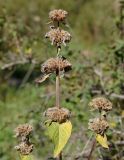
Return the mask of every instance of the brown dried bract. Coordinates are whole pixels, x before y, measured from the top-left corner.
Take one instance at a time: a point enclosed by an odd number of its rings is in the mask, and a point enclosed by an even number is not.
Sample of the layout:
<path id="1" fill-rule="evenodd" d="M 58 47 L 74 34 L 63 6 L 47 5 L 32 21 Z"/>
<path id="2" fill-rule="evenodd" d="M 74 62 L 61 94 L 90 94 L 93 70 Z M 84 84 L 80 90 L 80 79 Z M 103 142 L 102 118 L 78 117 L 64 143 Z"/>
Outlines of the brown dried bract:
<path id="1" fill-rule="evenodd" d="M 104 118 L 100 119 L 101 118 L 94 118 L 96 119 L 91 119 L 88 125 L 89 125 L 89 129 L 94 131 L 94 132 L 98 134 L 103 135 L 105 131 L 109 128 L 109 124 L 108 123 Z"/>
<path id="2" fill-rule="evenodd" d="M 61 30 L 58 28 L 56 29 L 52 29 L 47 33 L 46 33 L 45 37 L 50 39 L 52 46 L 53 44 L 57 46 L 57 47 L 61 47 L 61 44 L 64 44 L 66 47 L 66 43 L 69 43 L 71 39 L 71 37 L 70 33 L 66 32 L 68 31 Z"/>
<path id="3" fill-rule="evenodd" d="M 20 145 L 15 146 L 15 149 L 21 153 L 19 154 L 25 155 L 29 155 L 33 150 L 33 144 L 23 142 L 19 144 Z"/>
<path id="4" fill-rule="evenodd" d="M 58 9 L 51 11 L 49 13 L 49 18 L 53 21 L 59 21 L 57 22 L 61 21 L 64 21 L 65 20 L 68 13 L 67 11 L 60 9 L 56 10 Z"/>
<path id="5" fill-rule="evenodd" d="M 46 111 L 45 111 L 44 115 L 49 119 L 54 122 L 57 122 L 62 123 L 66 121 L 66 120 L 70 118 L 70 111 L 68 109 L 64 108 L 52 107 L 54 108 L 50 108 Z"/>
<path id="6" fill-rule="evenodd" d="M 94 107 L 92 108 L 102 110 L 106 111 L 110 111 L 112 108 L 112 103 L 107 99 L 103 97 L 96 97 L 98 98 L 94 98 L 89 104 L 89 106 Z"/>
<path id="7" fill-rule="evenodd" d="M 15 130 L 16 135 L 14 136 L 19 137 L 26 137 L 30 135 L 33 129 L 33 127 L 31 125 L 27 124 L 21 124 L 23 125 L 19 125 Z"/>
<path id="8" fill-rule="evenodd" d="M 56 57 L 58 58 L 52 58 L 48 59 L 45 63 L 42 64 L 41 68 L 41 72 L 45 74 L 48 74 L 53 73 L 59 71 L 63 71 L 67 72 L 67 71 L 71 70 L 72 66 L 70 62 L 65 58 L 64 57 L 60 58 Z"/>

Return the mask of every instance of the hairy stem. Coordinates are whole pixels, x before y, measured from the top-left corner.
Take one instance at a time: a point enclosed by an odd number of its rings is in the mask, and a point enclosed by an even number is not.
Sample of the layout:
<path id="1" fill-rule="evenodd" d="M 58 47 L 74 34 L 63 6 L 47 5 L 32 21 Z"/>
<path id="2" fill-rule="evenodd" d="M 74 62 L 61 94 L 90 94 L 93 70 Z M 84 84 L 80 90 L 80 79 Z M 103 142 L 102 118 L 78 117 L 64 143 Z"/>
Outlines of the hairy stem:
<path id="1" fill-rule="evenodd" d="M 60 108 L 60 70 L 59 68 L 56 72 L 56 107 Z M 59 54 L 60 50 L 57 46 L 57 58 L 59 58 Z M 59 60 L 58 61 L 59 63 Z"/>
<path id="2" fill-rule="evenodd" d="M 56 107 L 60 108 L 60 77 L 59 73 L 56 73 Z"/>
<path id="3" fill-rule="evenodd" d="M 60 63 L 59 66 L 58 72 L 57 70 L 56 72 L 56 107 L 60 108 Z M 60 46 L 58 46 L 57 49 L 57 58 L 59 59 L 60 48 Z M 58 157 L 58 160 L 62 160 L 62 153 L 61 151 Z M 58 23 L 58 28 L 59 26 L 59 21 Z M 58 64 L 59 62 L 59 61 L 58 59 Z"/>
<path id="4" fill-rule="evenodd" d="M 56 71 L 56 105 L 59 109 L 60 107 L 60 64 L 59 67 L 58 71 Z M 60 49 L 61 48 L 57 47 L 57 58 L 59 58 Z M 58 160 L 62 160 L 62 152 L 61 152 L 58 157 Z M 59 28 L 59 24 L 58 22 L 58 26 Z M 58 61 L 59 63 L 59 60 Z"/>

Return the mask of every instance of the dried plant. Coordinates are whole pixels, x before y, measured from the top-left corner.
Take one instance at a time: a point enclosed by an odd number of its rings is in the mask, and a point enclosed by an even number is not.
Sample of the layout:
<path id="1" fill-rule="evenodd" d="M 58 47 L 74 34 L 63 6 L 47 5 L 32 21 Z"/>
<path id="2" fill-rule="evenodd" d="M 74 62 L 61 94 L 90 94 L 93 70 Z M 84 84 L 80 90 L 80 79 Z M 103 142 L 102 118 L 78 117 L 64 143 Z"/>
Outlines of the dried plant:
<path id="1" fill-rule="evenodd" d="M 67 121 L 70 117 L 70 115 L 71 115 L 69 110 L 65 108 L 51 107 L 53 108 L 48 108 L 47 112 L 46 110 L 44 114 L 44 115 L 53 122 L 57 122 L 62 123 Z"/>
<path id="2" fill-rule="evenodd" d="M 27 137 L 31 134 L 33 129 L 31 125 L 27 124 L 22 124 L 24 125 L 19 125 L 15 130 L 16 135 L 14 136 L 19 137 Z"/>
<path id="3" fill-rule="evenodd" d="M 106 121 L 104 117 L 102 119 L 100 118 L 91 119 L 89 123 L 89 129 L 93 131 L 97 134 L 104 135 L 104 134 L 109 127 L 109 125 L 107 121 Z"/>
<path id="4" fill-rule="evenodd" d="M 54 10 L 50 12 L 49 13 L 49 18 L 53 21 L 58 21 L 56 22 L 64 21 L 66 18 L 68 14 L 68 12 L 64 10 L 60 9 L 56 10 L 58 9 Z"/>
<path id="5" fill-rule="evenodd" d="M 89 106 L 90 106 L 95 109 L 99 109 L 99 111 L 103 111 L 102 110 L 106 111 L 110 111 L 112 108 L 112 104 L 109 100 L 104 97 L 96 97 L 98 98 L 94 98 L 89 104 Z"/>
<path id="6" fill-rule="evenodd" d="M 19 144 L 16 146 L 15 147 L 16 150 L 19 151 L 19 152 L 21 156 L 22 157 L 26 157 L 30 155 L 30 154 L 33 150 L 33 145 L 30 141 L 30 134 L 32 133 L 33 129 L 33 127 L 31 125 L 27 124 L 21 124 L 23 125 L 19 125 L 14 131 L 15 131 L 15 138 L 16 136 L 19 140 Z M 23 160 L 23 158 L 21 159 Z"/>
<path id="7" fill-rule="evenodd" d="M 72 65 L 71 64 L 66 58 L 61 55 L 60 56 L 61 46 L 64 45 L 65 47 L 66 43 L 70 42 L 71 38 L 71 36 L 68 32 L 61 29 L 59 24 L 65 22 L 66 16 L 67 16 L 67 12 L 63 10 L 59 9 L 60 10 L 54 10 L 49 13 L 49 17 L 53 22 L 54 26 L 51 30 L 46 33 L 45 37 L 50 39 L 52 45 L 56 45 L 55 46 L 57 49 L 57 57 L 48 59 L 48 60 L 41 65 L 41 73 L 42 73 L 41 77 L 36 80 L 36 82 L 40 83 L 47 79 L 51 74 L 55 74 L 56 76 L 56 102 L 55 107 L 49 108 L 44 112 L 44 114 L 47 119 L 47 120 L 45 123 L 47 127 L 48 136 L 52 139 L 55 147 L 54 152 L 54 157 L 58 157 L 60 159 L 58 160 L 62 160 L 62 154 L 61 152 L 68 140 L 71 134 L 71 132 L 72 126 L 70 120 L 69 122 L 70 115 L 71 115 L 69 110 L 65 108 L 61 108 L 60 101 L 60 75 L 62 71 L 64 73 L 72 69 Z M 57 27 L 55 23 L 55 22 L 57 22 Z M 60 133 L 61 130 L 61 135 Z"/>
<path id="8" fill-rule="evenodd" d="M 88 123 L 89 127 L 87 127 L 95 133 L 95 141 L 94 139 L 93 143 L 89 157 L 89 160 L 91 159 L 91 155 L 95 147 L 96 141 L 100 143 L 98 144 L 102 144 L 100 145 L 105 148 L 109 148 L 106 135 L 106 132 L 109 127 L 109 125 L 107 119 L 107 115 L 108 111 L 112 110 L 112 104 L 109 100 L 104 97 L 95 97 L 97 98 L 93 98 L 89 104 L 89 106 L 93 108 L 93 109 L 97 109 L 99 111 L 100 115 L 100 116 L 93 119 L 89 120 L 89 125 Z"/>
<path id="9" fill-rule="evenodd" d="M 67 42 L 68 43 L 69 43 L 71 39 L 71 37 L 70 33 L 69 33 L 66 31 L 62 30 L 59 28 L 55 29 L 51 29 L 48 33 L 46 33 L 45 37 L 50 39 L 52 45 L 54 45 L 58 47 L 61 47 L 62 43 L 65 47 Z"/>
<path id="10" fill-rule="evenodd" d="M 72 69 L 72 66 L 70 62 L 64 57 L 59 57 L 55 58 L 51 58 L 49 59 L 41 65 L 41 71 L 42 75 L 34 81 L 38 82 L 36 83 L 40 83 L 44 81 L 48 78 L 49 78 L 50 75 L 54 73 L 55 74 L 59 73 L 57 72 L 62 72 L 64 73 Z"/>

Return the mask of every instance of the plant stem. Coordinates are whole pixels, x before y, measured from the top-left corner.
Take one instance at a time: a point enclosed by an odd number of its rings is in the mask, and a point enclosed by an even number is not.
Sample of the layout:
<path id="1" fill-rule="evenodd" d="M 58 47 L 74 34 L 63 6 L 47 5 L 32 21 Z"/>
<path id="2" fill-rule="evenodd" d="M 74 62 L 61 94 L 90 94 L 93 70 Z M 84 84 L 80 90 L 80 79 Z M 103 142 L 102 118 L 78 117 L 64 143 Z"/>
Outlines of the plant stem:
<path id="1" fill-rule="evenodd" d="M 59 68 L 56 72 L 56 107 L 60 108 L 60 64 L 59 64 Z M 57 53 L 58 63 L 59 63 L 59 59 L 60 47 L 57 47 Z M 62 153 L 61 151 L 58 157 L 58 160 L 62 160 Z M 58 23 L 58 29 L 59 27 L 59 21 Z"/>
<path id="2" fill-rule="evenodd" d="M 62 151 L 59 155 L 59 160 L 62 160 Z"/>
<path id="3" fill-rule="evenodd" d="M 59 64 L 59 68 L 56 72 L 56 107 L 60 108 L 60 66 Z M 59 55 L 60 49 L 61 48 L 57 47 L 57 52 L 58 64 L 59 62 Z M 58 160 L 62 160 L 62 152 L 61 152 L 58 157 Z M 58 25 L 59 27 L 59 24 Z"/>
<path id="4" fill-rule="evenodd" d="M 94 139 L 93 142 L 90 152 L 88 156 L 87 160 L 91 160 L 91 157 L 96 145 L 96 139 Z"/>
<path id="5" fill-rule="evenodd" d="M 56 73 L 56 107 L 60 108 L 60 77 L 59 73 Z"/>
<path id="6" fill-rule="evenodd" d="M 56 72 L 56 107 L 60 108 L 60 70 L 59 68 Z M 57 58 L 59 59 L 59 56 L 60 48 L 57 47 Z M 59 60 L 57 61 L 59 62 Z"/>

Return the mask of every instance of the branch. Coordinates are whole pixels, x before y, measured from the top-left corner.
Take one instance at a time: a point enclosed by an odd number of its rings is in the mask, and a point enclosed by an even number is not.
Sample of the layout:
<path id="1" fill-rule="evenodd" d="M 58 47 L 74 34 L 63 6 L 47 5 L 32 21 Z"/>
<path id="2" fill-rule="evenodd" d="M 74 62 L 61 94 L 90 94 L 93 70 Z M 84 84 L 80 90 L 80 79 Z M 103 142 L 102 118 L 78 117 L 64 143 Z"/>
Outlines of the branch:
<path id="1" fill-rule="evenodd" d="M 35 64 L 36 64 L 36 61 L 35 60 L 31 60 L 30 62 L 30 60 L 25 58 L 26 59 L 20 60 L 16 60 L 18 61 L 11 62 L 2 66 L 1 69 L 3 70 L 8 69 L 17 65 L 22 64 L 20 65 L 25 64 L 32 62 L 30 63 Z"/>
<path id="2" fill-rule="evenodd" d="M 116 98 L 122 100 L 124 100 L 124 94 L 120 94 L 113 93 L 109 94 L 105 94 L 111 98 Z M 102 91 L 100 90 L 91 90 L 91 93 L 94 94 L 101 94 Z"/>
<path id="3" fill-rule="evenodd" d="M 124 95 L 123 94 L 119 94 L 114 93 L 110 94 L 110 97 L 115 98 L 117 98 L 121 100 L 124 100 Z"/>

